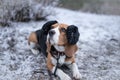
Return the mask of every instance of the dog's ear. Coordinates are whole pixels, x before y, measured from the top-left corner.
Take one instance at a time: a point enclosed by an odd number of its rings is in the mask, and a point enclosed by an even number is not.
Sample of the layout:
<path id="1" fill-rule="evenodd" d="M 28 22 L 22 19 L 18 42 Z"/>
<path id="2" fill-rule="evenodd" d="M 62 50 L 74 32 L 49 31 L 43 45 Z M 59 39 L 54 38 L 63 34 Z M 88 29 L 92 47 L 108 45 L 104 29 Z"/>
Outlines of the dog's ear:
<path id="1" fill-rule="evenodd" d="M 80 34 L 78 30 L 78 27 L 74 26 L 75 25 L 72 25 L 68 26 L 66 33 L 68 42 L 68 43 L 72 45 L 76 44 L 79 39 Z"/>
<path id="2" fill-rule="evenodd" d="M 53 21 L 49 21 L 43 25 L 42 29 L 44 33 L 44 34 L 48 34 L 49 30 L 50 30 L 52 25 L 56 23 L 59 23 L 55 20 Z"/>

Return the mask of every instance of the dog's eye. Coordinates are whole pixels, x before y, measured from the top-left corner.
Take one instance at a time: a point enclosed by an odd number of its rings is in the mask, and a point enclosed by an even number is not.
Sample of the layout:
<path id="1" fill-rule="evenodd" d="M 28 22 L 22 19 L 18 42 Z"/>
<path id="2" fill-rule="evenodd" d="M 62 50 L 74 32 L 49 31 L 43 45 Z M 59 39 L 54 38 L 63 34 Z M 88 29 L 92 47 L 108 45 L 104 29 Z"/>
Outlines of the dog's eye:
<path id="1" fill-rule="evenodd" d="M 66 29 L 65 28 L 61 28 L 62 33 L 63 32 L 66 32 Z"/>

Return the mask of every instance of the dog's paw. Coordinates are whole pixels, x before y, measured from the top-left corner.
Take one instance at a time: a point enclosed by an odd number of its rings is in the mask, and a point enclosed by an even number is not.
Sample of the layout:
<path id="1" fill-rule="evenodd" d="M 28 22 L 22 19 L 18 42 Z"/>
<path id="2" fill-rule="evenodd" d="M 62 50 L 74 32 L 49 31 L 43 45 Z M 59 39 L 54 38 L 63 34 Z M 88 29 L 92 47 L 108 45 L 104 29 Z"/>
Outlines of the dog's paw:
<path id="1" fill-rule="evenodd" d="M 79 80 L 79 79 L 83 78 L 82 77 L 78 69 L 78 65 L 77 67 L 76 63 L 73 63 L 72 69 L 73 71 L 73 76 L 74 78 Z"/>
<path id="2" fill-rule="evenodd" d="M 39 51 L 34 49 L 31 49 L 32 53 L 36 55 L 40 52 Z"/>
<path id="3" fill-rule="evenodd" d="M 81 73 L 80 75 L 79 71 L 73 71 L 73 77 L 78 80 L 82 78 Z"/>
<path id="4" fill-rule="evenodd" d="M 72 80 L 67 74 L 62 71 L 63 70 L 58 69 L 57 72 L 57 74 L 60 79 L 61 80 Z"/>
<path id="5" fill-rule="evenodd" d="M 63 76 L 59 79 L 64 80 L 73 80 L 66 74 L 60 74 Z"/>

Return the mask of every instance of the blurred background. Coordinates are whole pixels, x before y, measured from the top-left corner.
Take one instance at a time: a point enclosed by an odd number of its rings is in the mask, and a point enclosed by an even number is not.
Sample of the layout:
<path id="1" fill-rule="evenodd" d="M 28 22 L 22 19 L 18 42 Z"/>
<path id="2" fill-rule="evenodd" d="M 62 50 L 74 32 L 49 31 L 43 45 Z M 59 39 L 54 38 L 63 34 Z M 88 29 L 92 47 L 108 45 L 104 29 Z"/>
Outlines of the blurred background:
<path id="1" fill-rule="evenodd" d="M 81 11 L 89 13 L 101 14 L 110 15 L 120 15 L 120 0 L 0 0 L 0 14 L 1 12 L 0 19 L 0 25 L 5 26 L 9 26 L 10 21 L 20 21 L 25 22 L 33 20 L 45 20 L 47 16 L 52 15 L 54 11 L 53 12 L 52 8 L 57 7 L 65 8 L 77 11 Z"/>
<path id="2" fill-rule="evenodd" d="M 79 10 L 80 11 L 93 13 L 102 14 L 116 15 L 120 15 L 120 0 L 60 0 L 59 3 L 60 1 L 59 5 L 62 7 L 74 10 Z"/>

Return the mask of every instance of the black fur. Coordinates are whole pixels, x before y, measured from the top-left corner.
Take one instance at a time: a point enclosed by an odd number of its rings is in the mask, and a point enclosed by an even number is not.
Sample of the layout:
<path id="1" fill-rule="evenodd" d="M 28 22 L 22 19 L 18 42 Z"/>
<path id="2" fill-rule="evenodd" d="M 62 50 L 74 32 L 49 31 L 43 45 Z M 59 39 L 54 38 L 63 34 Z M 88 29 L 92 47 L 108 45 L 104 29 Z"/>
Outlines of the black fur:
<path id="1" fill-rule="evenodd" d="M 56 24 L 54 23 L 59 23 L 56 21 L 49 21 L 43 25 L 42 29 L 36 31 L 37 38 L 38 42 L 38 48 L 47 58 L 47 54 L 46 50 L 47 48 L 46 43 L 47 35 L 50 29 L 51 29 L 51 25 Z"/>
<path id="2" fill-rule="evenodd" d="M 56 20 L 54 21 L 49 21 L 43 25 L 42 29 L 43 33 L 47 35 L 50 29 L 51 29 L 51 25 L 56 24 L 54 23 L 58 23 Z"/>
<path id="3" fill-rule="evenodd" d="M 72 25 L 68 26 L 68 27 L 66 31 L 68 43 L 73 45 L 76 44 L 79 39 L 80 34 L 77 27 L 73 25 Z"/>

